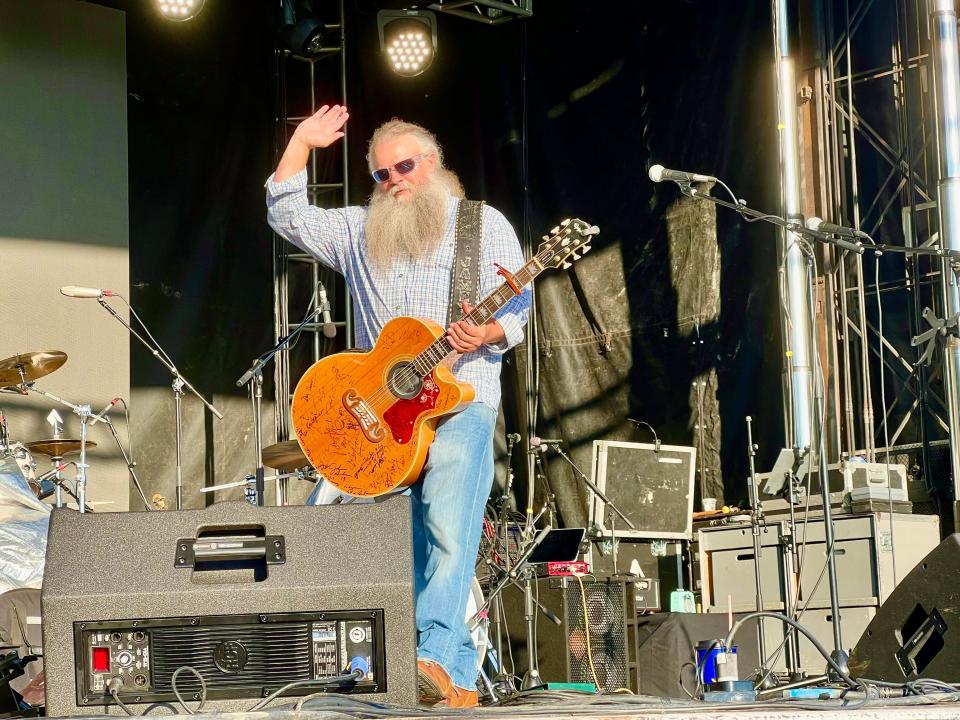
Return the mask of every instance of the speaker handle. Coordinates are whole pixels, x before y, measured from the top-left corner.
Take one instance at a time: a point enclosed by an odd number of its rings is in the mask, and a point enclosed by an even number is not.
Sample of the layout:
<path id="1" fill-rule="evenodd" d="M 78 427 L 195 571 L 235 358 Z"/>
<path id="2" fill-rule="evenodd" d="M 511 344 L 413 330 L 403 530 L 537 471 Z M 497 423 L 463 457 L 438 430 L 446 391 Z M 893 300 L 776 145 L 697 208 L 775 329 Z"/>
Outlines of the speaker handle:
<path id="1" fill-rule="evenodd" d="M 285 564 L 285 541 L 283 535 L 248 536 L 224 535 L 226 536 L 204 536 L 200 538 L 182 538 L 177 541 L 175 556 L 175 568 L 203 569 L 199 565 L 207 563 L 253 560 L 262 559 L 268 565 Z"/>

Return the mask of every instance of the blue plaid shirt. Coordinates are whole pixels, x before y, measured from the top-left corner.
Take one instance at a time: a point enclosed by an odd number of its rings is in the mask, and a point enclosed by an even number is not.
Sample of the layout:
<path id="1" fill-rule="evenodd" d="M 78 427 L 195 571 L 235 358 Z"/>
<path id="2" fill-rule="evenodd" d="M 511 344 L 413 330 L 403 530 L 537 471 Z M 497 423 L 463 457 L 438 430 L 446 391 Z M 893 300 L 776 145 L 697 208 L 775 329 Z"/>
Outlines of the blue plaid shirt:
<path id="1" fill-rule="evenodd" d="M 390 275 L 379 274 L 370 267 L 367 258 L 365 229 L 367 208 L 354 206 L 335 209 L 324 209 L 309 204 L 306 191 L 307 175 L 305 170 L 277 184 L 272 176 L 266 181 L 268 221 L 275 232 L 344 276 L 354 303 L 356 345 L 362 349 L 370 349 L 386 323 L 397 316 L 427 317 L 446 328 L 455 240 L 455 221 L 459 200 L 451 196 L 448 223 L 440 244 L 432 257 L 421 260 L 398 259 Z M 530 291 L 528 287 L 522 294 L 511 299 L 495 316 L 507 338 L 501 343 L 484 345 L 476 351 L 460 357 L 453 367 L 454 375 L 476 388 L 476 400 L 498 411 L 501 393 L 499 376 L 503 352 L 523 340 L 530 302 Z M 480 271 L 480 299 L 503 283 L 493 265 L 497 262 L 513 273 L 525 263 L 516 233 L 501 212 L 485 204 L 483 208 Z"/>

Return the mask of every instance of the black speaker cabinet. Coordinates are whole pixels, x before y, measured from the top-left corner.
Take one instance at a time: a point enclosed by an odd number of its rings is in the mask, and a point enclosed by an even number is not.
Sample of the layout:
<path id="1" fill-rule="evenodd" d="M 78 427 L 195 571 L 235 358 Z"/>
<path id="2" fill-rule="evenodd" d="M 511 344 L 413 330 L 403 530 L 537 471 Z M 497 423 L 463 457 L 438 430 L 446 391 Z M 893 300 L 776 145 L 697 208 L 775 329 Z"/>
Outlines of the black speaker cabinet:
<path id="1" fill-rule="evenodd" d="M 551 577 L 539 579 L 533 593 L 537 600 L 560 620 L 560 625 L 555 624 L 540 611 L 536 621 L 538 662 L 541 678 L 546 682 L 594 683 L 594 669 L 601 690 L 612 691 L 622 687 L 636 691 L 636 617 L 632 584 L 616 579 L 583 578 L 583 592 L 575 577 Z M 516 587 L 508 585 L 503 594 L 504 608 L 517 676 L 522 676 L 528 667 L 524 613 L 524 593 Z M 589 625 L 589 654 L 586 630 Z M 510 657 L 505 648 L 504 655 Z"/>
<path id="2" fill-rule="evenodd" d="M 856 677 L 864 677 L 893 682 L 902 682 L 920 677 L 933 678 L 952 683 L 960 682 L 960 534 L 952 534 L 930 553 L 902 580 L 879 609 L 855 647 L 850 658 L 850 671 Z"/>
<path id="3" fill-rule="evenodd" d="M 315 681 L 290 692 L 291 697 L 320 691 L 347 692 L 369 700 L 416 705 L 416 649 L 410 510 L 408 498 L 397 497 L 381 503 L 326 506 L 255 507 L 243 502 L 215 504 L 203 510 L 141 513 L 81 513 L 58 508 L 51 516 L 42 601 L 42 616 L 47 716 L 124 714 L 111 695 L 111 690 L 136 713 L 144 714 L 159 705 L 176 707 L 172 677 L 179 667 L 191 666 L 202 675 L 207 687 L 205 710 L 241 712 L 290 681 Z M 182 671 L 176 678 L 177 691 L 196 707 L 201 685 L 192 672 Z M 316 682 L 357 670 L 356 681 L 323 686 Z"/>

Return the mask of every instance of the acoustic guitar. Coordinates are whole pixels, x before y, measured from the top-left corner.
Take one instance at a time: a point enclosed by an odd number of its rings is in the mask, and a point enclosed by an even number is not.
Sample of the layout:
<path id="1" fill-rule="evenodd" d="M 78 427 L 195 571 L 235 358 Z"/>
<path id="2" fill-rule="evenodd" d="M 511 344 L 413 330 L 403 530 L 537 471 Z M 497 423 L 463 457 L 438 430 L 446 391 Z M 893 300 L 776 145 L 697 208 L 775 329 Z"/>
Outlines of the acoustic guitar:
<path id="1" fill-rule="evenodd" d="M 370 352 L 349 352 L 330 355 L 313 364 L 299 380 L 292 402 L 292 420 L 298 442 L 313 466 L 331 483 L 347 494 L 372 498 L 415 483 L 421 473 L 438 420 L 464 407 L 476 397 L 472 385 L 458 381 L 445 361 L 454 354 L 445 337 L 446 329 L 430 319 L 399 317 L 387 322 Z M 506 280 L 462 319 L 481 326 L 546 268 L 567 267 L 590 249 L 589 243 L 599 230 L 579 219 L 570 219 L 553 229 L 538 247 L 538 252 L 513 275 L 502 268 L 497 272 Z"/>

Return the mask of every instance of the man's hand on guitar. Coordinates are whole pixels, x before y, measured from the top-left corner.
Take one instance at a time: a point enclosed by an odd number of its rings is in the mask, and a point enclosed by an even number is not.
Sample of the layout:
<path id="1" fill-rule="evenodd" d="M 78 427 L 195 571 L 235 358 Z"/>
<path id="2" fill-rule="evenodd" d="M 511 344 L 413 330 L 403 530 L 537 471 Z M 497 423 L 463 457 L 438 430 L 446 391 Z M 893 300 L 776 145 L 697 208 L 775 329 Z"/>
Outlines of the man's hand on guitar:
<path id="1" fill-rule="evenodd" d="M 481 326 L 477 326 L 462 320 L 454 323 L 448 328 L 447 339 L 452 348 L 459 353 L 464 354 L 475 351 L 483 344 L 500 342 L 506 338 L 504 332 L 497 320 L 491 320 Z M 469 303 L 462 301 L 461 306 L 465 315 L 470 313 L 473 308 Z"/>

